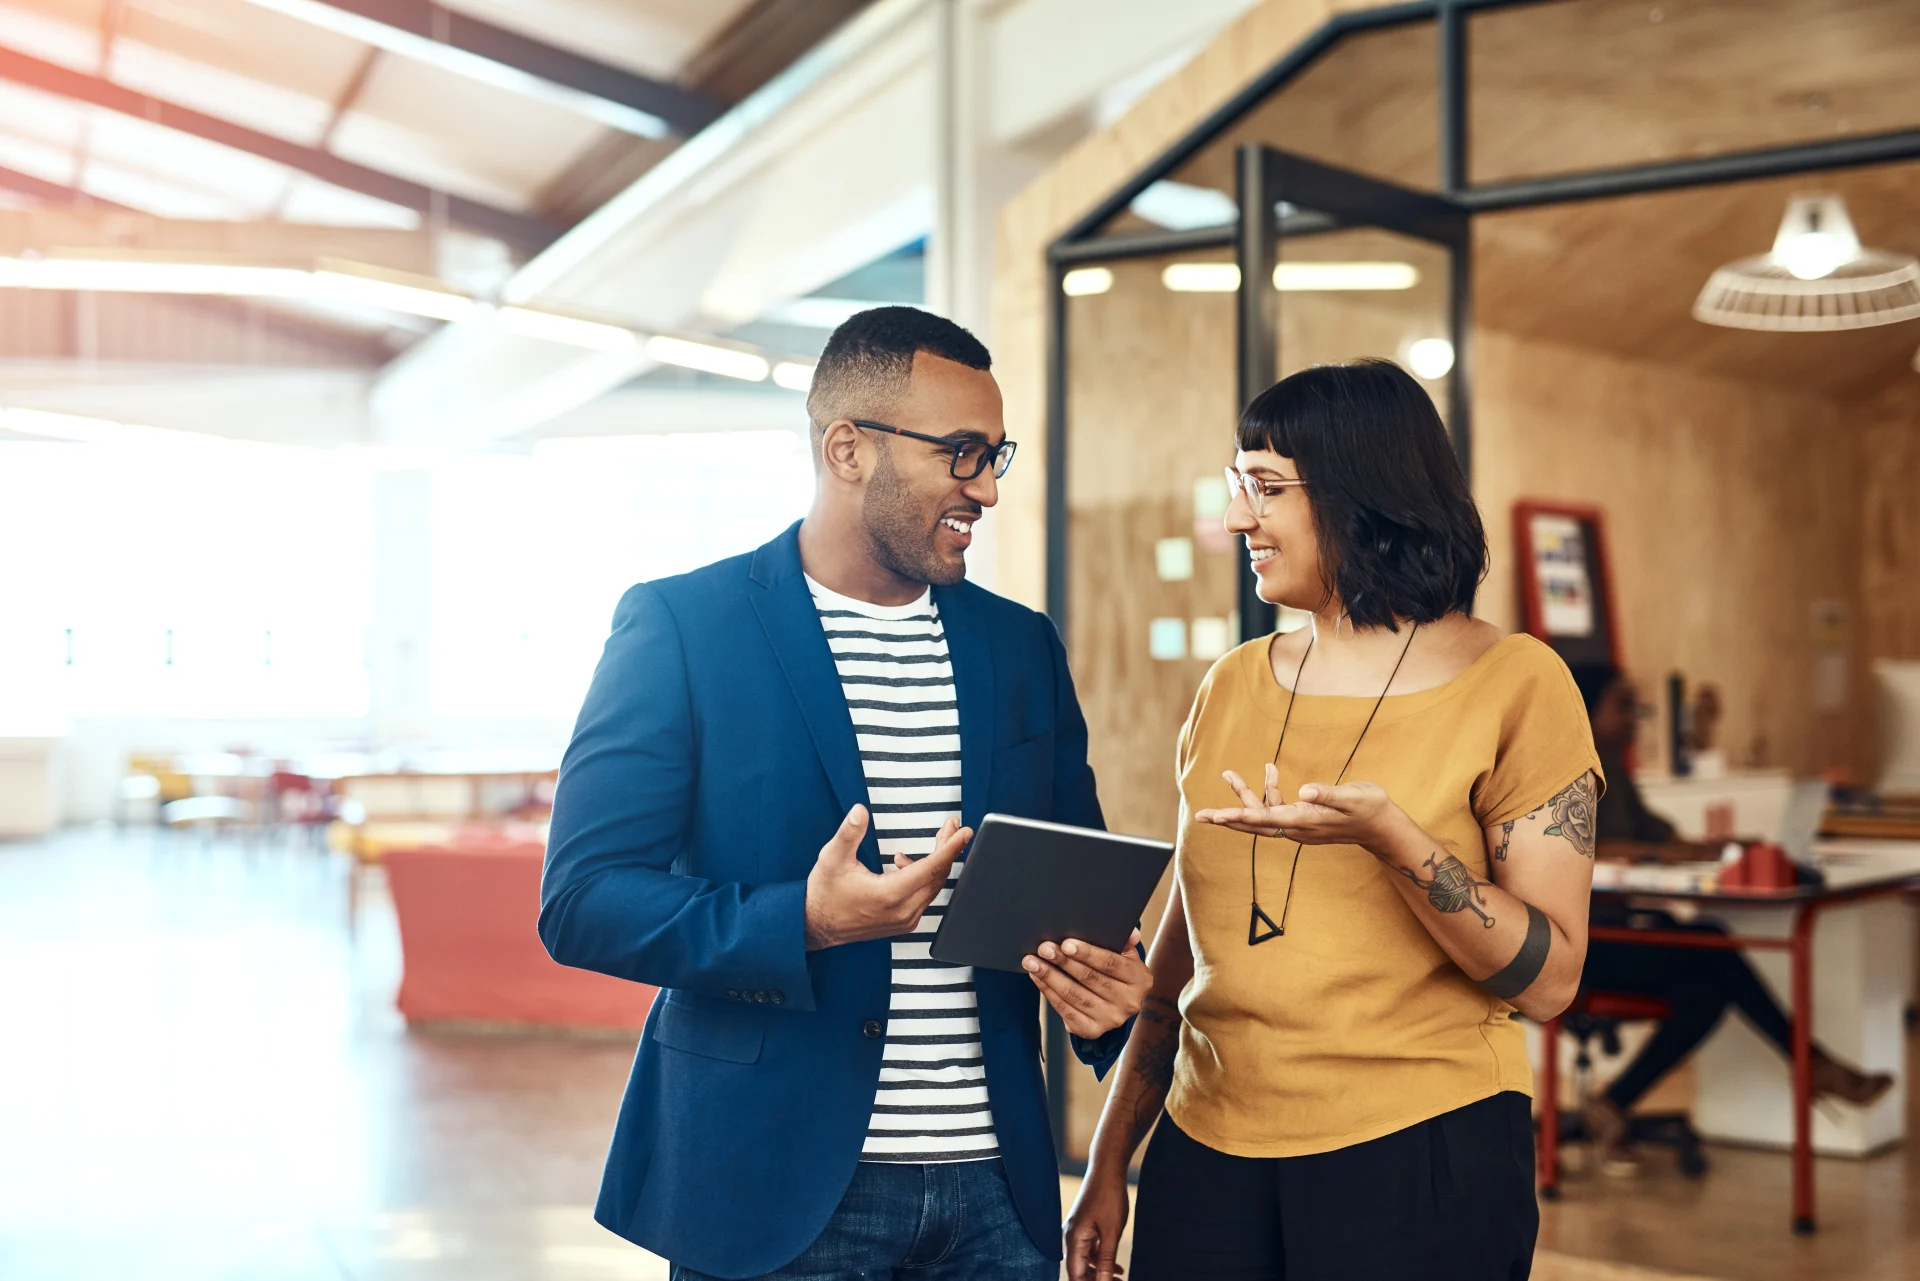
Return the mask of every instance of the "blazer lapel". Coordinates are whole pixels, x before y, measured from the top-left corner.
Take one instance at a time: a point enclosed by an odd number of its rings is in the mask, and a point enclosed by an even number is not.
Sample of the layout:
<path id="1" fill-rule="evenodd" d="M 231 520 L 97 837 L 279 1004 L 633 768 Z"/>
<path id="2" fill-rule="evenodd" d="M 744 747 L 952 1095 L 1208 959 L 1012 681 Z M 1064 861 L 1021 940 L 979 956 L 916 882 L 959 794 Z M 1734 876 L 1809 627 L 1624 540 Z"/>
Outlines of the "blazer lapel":
<path id="1" fill-rule="evenodd" d="M 869 804 L 862 765 L 842 685 L 798 560 L 797 524 L 755 553 L 751 577 L 757 589 L 751 594 L 752 605 L 795 698 L 842 812 L 857 804 Z M 877 840 L 870 825 L 861 849 L 862 860 L 877 870 L 879 863 Z"/>
<path id="2" fill-rule="evenodd" d="M 962 768 L 962 823 L 978 832 L 990 789 L 994 732 L 994 689 L 992 655 L 986 630 L 970 606 L 962 588 L 935 588 L 935 601 L 947 640 L 954 676 L 960 721 Z"/>

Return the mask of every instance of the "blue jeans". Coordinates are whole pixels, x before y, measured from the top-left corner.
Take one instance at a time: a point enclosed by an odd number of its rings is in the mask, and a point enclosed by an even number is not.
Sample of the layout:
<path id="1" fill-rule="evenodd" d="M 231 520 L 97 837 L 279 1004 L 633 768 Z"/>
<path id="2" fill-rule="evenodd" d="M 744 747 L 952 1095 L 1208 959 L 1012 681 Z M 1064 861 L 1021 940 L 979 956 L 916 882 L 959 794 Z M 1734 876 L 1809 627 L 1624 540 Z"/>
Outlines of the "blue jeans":
<path id="1" fill-rule="evenodd" d="M 820 1235 L 796 1260 L 764 1277 L 762 1281 L 998 1281 L 1057 1281 L 1060 1265 L 1040 1252 L 1020 1221 L 999 1159 L 931 1164 L 860 1163 L 845 1196 Z M 684 1267 L 674 1266 L 671 1281 L 716 1281 Z"/>

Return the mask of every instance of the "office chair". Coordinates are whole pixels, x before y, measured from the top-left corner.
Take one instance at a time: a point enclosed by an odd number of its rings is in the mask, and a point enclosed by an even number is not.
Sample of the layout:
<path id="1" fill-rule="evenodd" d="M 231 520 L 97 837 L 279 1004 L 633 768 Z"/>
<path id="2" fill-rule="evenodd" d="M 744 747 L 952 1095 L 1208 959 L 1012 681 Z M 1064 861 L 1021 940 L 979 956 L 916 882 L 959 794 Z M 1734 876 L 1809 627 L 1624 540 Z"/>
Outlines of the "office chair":
<path id="1" fill-rule="evenodd" d="M 1560 1016 L 1559 1023 L 1577 1042 L 1575 1065 L 1577 1098 L 1583 1103 L 1588 1099 L 1592 1065 L 1591 1042 L 1598 1037 L 1603 1052 L 1611 1056 L 1620 1054 L 1619 1026 L 1630 1021 L 1663 1020 L 1671 1014 L 1668 1005 L 1658 999 L 1629 994 L 1581 989 L 1572 1007 Z M 1690 1178 L 1698 1178 L 1708 1169 L 1702 1143 L 1686 1112 L 1633 1113 L 1628 1116 L 1628 1139 L 1634 1143 L 1675 1148 L 1681 1171 Z M 1577 1108 L 1559 1115 L 1559 1138 L 1588 1139 L 1582 1114 Z"/>

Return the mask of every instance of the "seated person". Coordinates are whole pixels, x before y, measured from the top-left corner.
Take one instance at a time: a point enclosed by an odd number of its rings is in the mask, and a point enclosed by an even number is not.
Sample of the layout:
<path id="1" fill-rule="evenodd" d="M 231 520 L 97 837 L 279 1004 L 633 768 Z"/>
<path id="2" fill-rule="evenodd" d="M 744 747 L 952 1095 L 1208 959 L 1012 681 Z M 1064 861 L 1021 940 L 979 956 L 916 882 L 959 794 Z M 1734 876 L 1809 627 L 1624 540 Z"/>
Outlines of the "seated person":
<path id="1" fill-rule="evenodd" d="M 1627 1144 L 1627 1114 L 1640 1097 L 1706 1039 L 1730 1004 L 1785 1055 L 1790 1053 L 1791 1022 L 1743 954 L 1737 951 L 1653 946 L 1593 940 L 1588 948 L 1582 988 L 1651 997 L 1666 1002 L 1673 1012 L 1606 1091 L 1585 1106 L 1584 1120 L 1602 1161 L 1611 1167 L 1633 1159 Z M 1718 860 L 1719 847 L 1679 839 L 1672 824 L 1646 807 L 1626 764 L 1637 731 L 1637 701 L 1633 684 L 1613 666 L 1582 664 L 1571 669 L 1585 701 L 1607 786 L 1596 812 L 1597 857 L 1628 861 L 1692 862 Z M 1813 1051 L 1815 1093 L 1863 1106 L 1876 1102 L 1893 1084 L 1889 1073 L 1864 1073 L 1840 1061 L 1816 1044 Z M 1594 901 L 1591 924 L 1725 933 L 1723 926 L 1709 922 L 1682 923 L 1663 912 L 1630 910 L 1618 898 L 1600 897 Z"/>

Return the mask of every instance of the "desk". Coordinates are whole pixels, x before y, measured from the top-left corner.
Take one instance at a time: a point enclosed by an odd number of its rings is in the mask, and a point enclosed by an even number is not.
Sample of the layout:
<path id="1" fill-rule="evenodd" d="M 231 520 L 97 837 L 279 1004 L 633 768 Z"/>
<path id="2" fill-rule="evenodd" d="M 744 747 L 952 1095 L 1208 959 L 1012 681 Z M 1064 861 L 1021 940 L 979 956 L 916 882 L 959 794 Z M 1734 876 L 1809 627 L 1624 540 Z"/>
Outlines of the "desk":
<path id="1" fill-rule="evenodd" d="M 1834 842 L 1820 847 L 1828 884 L 1779 890 L 1649 894 L 1631 889 L 1595 889 L 1595 897 L 1641 900 L 1652 898 L 1710 908 L 1786 908 L 1793 920 L 1788 935 L 1714 934 L 1595 926 L 1589 931 L 1592 939 L 1632 944 L 1743 950 L 1775 950 L 1787 953 L 1790 964 L 1790 1012 L 1792 1016 L 1792 1228 L 1801 1235 L 1815 1231 L 1812 1117 L 1813 930 L 1820 915 L 1829 908 L 1920 891 L 1920 843 L 1890 842 L 1883 848 L 1862 849 L 1868 843 Z M 1542 1196 L 1551 1199 L 1558 1194 L 1559 1156 L 1559 1082 L 1552 1055 L 1558 1042 L 1561 1021 L 1556 1017 L 1544 1027 L 1549 1066 L 1541 1074 L 1540 1184 Z"/>

